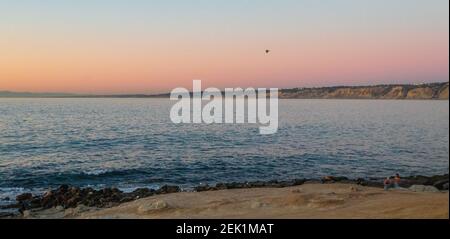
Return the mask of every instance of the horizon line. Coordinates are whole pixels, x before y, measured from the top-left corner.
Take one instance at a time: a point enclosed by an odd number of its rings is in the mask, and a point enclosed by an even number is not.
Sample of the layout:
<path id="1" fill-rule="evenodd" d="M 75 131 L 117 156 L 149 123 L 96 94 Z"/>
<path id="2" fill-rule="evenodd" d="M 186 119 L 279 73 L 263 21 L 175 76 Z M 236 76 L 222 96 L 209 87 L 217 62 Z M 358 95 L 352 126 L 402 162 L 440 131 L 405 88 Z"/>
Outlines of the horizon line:
<path id="1" fill-rule="evenodd" d="M 156 97 L 163 97 L 171 94 L 171 92 L 155 93 L 104 93 L 80 93 L 58 92 L 40 92 L 18 91 L 4 90 L 0 90 L 0 96 L 1 97 L 5 97 L 1 95 L 2 94 L 15 94 L 43 96 L 54 97 L 56 98 L 61 97 L 67 98 L 74 97 L 95 97 L 99 98 L 104 97 Z M 388 86 L 415 86 L 438 85 L 449 84 L 449 81 L 443 81 L 441 82 L 419 83 L 401 83 L 385 84 L 363 85 L 339 85 L 327 86 L 305 87 L 299 87 L 281 88 L 277 88 L 282 91 L 284 90 L 307 89 L 312 89 L 335 88 L 361 88 L 365 87 Z M 242 88 L 244 89 L 253 87 L 225 87 L 228 88 Z M 267 89 L 274 88 L 273 87 L 265 88 Z M 221 92 L 225 92 L 222 89 Z M 259 88 L 264 88 L 263 86 Z M 189 92 L 192 93 L 192 91 Z"/>

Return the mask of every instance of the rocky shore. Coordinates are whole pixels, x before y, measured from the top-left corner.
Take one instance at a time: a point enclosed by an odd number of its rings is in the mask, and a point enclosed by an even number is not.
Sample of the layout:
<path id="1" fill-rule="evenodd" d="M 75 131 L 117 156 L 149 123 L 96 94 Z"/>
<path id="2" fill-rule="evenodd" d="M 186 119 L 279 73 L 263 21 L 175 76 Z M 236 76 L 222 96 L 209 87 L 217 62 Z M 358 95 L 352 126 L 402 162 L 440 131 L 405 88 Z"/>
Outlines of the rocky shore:
<path id="1" fill-rule="evenodd" d="M 111 208 L 127 202 L 158 195 L 176 193 L 183 191 L 179 186 L 166 185 L 156 190 L 147 188 L 139 188 L 131 192 L 124 192 L 116 188 L 105 188 L 100 190 L 96 190 L 92 188 L 84 188 L 74 187 L 67 185 L 62 185 L 56 189 L 48 191 L 41 195 L 34 195 L 30 193 L 21 194 L 16 197 L 16 203 L 9 205 L 0 207 L 0 218 L 6 218 L 17 217 L 30 210 L 42 210 L 59 207 L 64 209 L 75 208 L 81 205 L 94 208 Z M 340 177 L 328 176 L 320 179 L 298 179 L 286 181 L 260 181 L 239 183 L 235 182 L 231 183 L 219 183 L 214 186 L 202 185 L 195 187 L 190 191 L 198 192 L 215 191 L 230 189 L 274 188 L 281 188 L 292 187 L 307 184 L 331 184 L 336 183 L 347 184 L 351 184 L 376 188 L 383 188 L 383 179 L 378 178 L 364 179 L 349 179 L 345 177 Z M 444 175 L 438 175 L 430 177 L 423 176 L 403 177 L 400 186 L 404 188 L 410 188 L 414 191 L 446 191 L 449 187 L 449 174 Z M 8 212 L 1 212 L 1 210 L 11 210 Z"/>

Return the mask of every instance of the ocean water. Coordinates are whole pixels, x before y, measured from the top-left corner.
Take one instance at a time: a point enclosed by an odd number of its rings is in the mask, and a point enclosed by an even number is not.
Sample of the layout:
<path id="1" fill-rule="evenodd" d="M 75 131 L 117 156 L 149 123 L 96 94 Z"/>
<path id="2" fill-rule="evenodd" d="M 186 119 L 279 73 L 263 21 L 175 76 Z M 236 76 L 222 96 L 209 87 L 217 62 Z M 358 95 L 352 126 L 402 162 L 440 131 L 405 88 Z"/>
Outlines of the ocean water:
<path id="1" fill-rule="evenodd" d="M 127 191 L 139 187 L 158 187 L 164 184 L 175 184 L 186 188 L 206 183 L 303 178 L 318 178 L 325 175 L 339 175 L 354 178 L 384 177 L 397 173 L 404 175 L 432 175 L 448 173 L 449 167 L 449 101 L 341 100 L 279 100 L 279 129 L 276 135 L 259 135 L 257 125 L 216 125 L 172 124 L 169 118 L 169 110 L 173 103 L 166 99 L 0 99 L 0 199 L 27 191 L 40 191 L 63 184 L 98 187 L 115 186 Z"/>

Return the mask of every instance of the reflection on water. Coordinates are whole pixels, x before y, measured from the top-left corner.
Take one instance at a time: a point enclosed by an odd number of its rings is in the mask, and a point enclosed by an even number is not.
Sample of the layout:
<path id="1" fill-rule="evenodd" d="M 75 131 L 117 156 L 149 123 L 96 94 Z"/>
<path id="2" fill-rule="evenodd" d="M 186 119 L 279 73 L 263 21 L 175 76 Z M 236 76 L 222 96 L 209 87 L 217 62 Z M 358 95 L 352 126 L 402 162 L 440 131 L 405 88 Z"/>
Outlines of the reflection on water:
<path id="1" fill-rule="evenodd" d="M 398 172 L 405 175 L 448 173 L 449 157 L 449 101 L 315 100 L 279 100 L 279 129 L 276 135 L 259 135 L 257 125 L 174 125 L 169 118 L 169 110 L 173 103 L 166 99 L 0 99 L 0 187 L 3 191 L 36 188 L 45 188 L 65 183 L 82 186 L 117 186 L 123 188 L 143 186 L 158 186 L 169 182 L 187 187 L 201 183 L 318 177 L 325 175 L 344 175 L 350 177 L 381 177 Z"/>

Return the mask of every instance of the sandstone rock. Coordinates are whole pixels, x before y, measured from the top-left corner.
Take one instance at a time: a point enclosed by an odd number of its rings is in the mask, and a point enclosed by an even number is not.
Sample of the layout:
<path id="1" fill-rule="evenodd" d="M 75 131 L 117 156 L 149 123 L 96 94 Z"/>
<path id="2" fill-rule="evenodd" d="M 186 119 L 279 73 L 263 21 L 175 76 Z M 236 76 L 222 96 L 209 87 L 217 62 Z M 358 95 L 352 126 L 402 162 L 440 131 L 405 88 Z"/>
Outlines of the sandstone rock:
<path id="1" fill-rule="evenodd" d="M 73 208 L 66 209 L 64 212 L 64 216 L 66 217 L 71 216 L 76 216 L 82 213 L 88 211 L 93 210 L 95 209 L 92 209 L 83 205 L 78 205 L 77 207 Z"/>
<path id="2" fill-rule="evenodd" d="M 138 208 L 138 213 L 147 214 L 145 213 L 150 213 L 153 211 L 165 209 L 169 208 L 169 206 L 166 201 L 160 200 L 150 200 L 152 201 L 145 202 L 141 205 Z"/>
<path id="3" fill-rule="evenodd" d="M 31 211 L 30 210 L 26 210 L 22 212 L 23 218 L 30 218 L 31 216 Z"/>
<path id="4" fill-rule="evenodd" d="M 254 201 L 256 202 L 251 202 L 250 208 L 254 209 L 258 209 L 263 207 L 267 205 L 258 201 Z"/>
<path id="5" fill-rule="evenodd" d="M 414 185 L 410 187 L 409 190 L 416 192 L 439 192 L 439 191 L 436 187 L 432 186 L 422 185 Z"/>
<path id="6" fill-rule="evenodd" d="M 55 211 L 64 211 L 64 207 L 62 206 L 56 206 L 55 209 Z"/>

